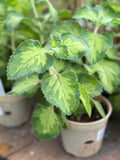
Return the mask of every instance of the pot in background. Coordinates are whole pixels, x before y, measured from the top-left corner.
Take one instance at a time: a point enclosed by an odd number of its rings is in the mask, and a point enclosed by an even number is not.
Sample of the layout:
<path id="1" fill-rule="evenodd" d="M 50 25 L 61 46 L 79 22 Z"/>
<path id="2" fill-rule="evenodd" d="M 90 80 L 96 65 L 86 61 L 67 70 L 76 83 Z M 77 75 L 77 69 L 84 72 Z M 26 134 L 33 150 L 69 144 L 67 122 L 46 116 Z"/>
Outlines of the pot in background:
<path id="1" fill-rule="evenodd" d="M 2 95 L 4 96 L 0 96 L 0 125 L 7 127 L 16 127 L 21 125 L 26 122 L 29 118 L 31 113 L 32 107 L 32 105 L 30 103 L 30 99 L 26 98 L 22 96 L 12 95 Z"/>

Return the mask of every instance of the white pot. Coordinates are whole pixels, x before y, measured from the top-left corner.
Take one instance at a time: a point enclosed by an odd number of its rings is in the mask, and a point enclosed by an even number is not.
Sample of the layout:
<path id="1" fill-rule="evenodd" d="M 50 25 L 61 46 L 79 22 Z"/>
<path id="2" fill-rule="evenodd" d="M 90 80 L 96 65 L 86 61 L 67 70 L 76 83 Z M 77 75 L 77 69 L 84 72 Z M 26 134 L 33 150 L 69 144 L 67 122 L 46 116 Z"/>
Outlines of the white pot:
<path id="1" fill-rule="evenodd" d="M 99 150 L 101 146 L 105 131 L 107 123 L 108 120 L 110 116 L 112 111 L 112 107 L 109 101 L 105 98 L 101 96 L 95 98 L 97 99 L 104 104 L 107 108 L 108 113 L 107 113 L 105 117 L 99 120 L 92 122 L 86 123 L 76 122 L 68 120 L 68 127 L 67 129 L 63 129 L 61 130 L 61 134 L 63 146 L 66 152 L 71 154 L 77 157 L 86 157 L 91 156 L 97 153 Z"/>
<path id="2" fill-rule="evenodd" d="M 30 99 L 26 98 L 22 96 L 10 95 L 2 95 L 4 96 L 0 96 L 0 124 L 6 127 L 16 127 L 22 124 L 28 120 L 29 119 L 32 107 L 29 102 L 30 102 Z"/>

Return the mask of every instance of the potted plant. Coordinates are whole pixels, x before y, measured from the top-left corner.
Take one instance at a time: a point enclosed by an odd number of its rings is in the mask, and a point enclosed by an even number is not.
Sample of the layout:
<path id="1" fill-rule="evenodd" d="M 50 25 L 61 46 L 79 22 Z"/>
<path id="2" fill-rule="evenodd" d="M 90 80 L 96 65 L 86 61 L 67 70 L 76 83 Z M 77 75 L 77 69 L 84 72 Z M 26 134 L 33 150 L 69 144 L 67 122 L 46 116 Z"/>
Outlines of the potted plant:
<path id="1" fill-rule="evenodd" d="M 39 40 L 30 39 L 23 42 L 18 46 L 9 60 L 7 71 L 8 79 L 15 81 L 11 93 L 19 95 L 24 95 L 25 92 L 32 90 L 36 91 L 39 86 L 39 90 L 41 97 L 41 105 L 39 102 L 34 111 L 32 117 L 32 125 L 36 136 L 41 139 L 47 139 L 54 138 L 59 135 L 60 130 L 63 126 L 69 128 L 66 130 L 62 128 L 62 139 L 66 141 L 63 143 L 66 151 L 76 156 L 89 156 L 98 152 L 101 145 L 107 122 L 112 110 L 110 103 L 104 97 L 95 97 L 101 95 L 103 89 L 109 93 L 111 93 L 119 86 L 120 68 L 118 64 L 110 59 L 106 54 L 107 50 L 113 46 L 112 38 L 108 32 L 98 33 L 100 27 L 104 25 L 109 25 L 112 27 L 118 23 L 119 23 L 119 19 L 113 11 L 108 8 L 107 9 L 101 6 L 96 6 L 93 8 L 83 7 L 76 11 L 73 16 L 74 19 L 81 19 L 81 18 L 89 20 L 90 25 L 93 24 L 94 31 L 93 32 L 88 29 L 81 27 L 78 22 L 72 21 L 74 20 L 59 22 L 54 26 L 51 32 L 50 38 L 46 40 L 46 45 L 41 45 Z M 87 119 L 89 119 L 87 123 L 79 122 L 73 122 L 71 120 L 77 117 L 77 121 L 79 121 L 84 114 L 84 113 L 88 113 Z M 67 140 L 68 139 L 63 137 L 63 133 L 68 136 L 69 131 L 70 137 L 67 144 Z M 75 126 L 77 127 L 77 131 L 82 131 L 74 136 Z M 80 147 L 84 148 L 88 149 L 82 154 Z M 76 141 L 77 135 L 79 138 L 79 145 Z M 94 122 L 90 122 L 95 115 Z M 93 147 L 97 149 L 93 152 Z M 92 149 L 91 152 L 88 146 Z M 82 138 L 84 134 L 86 137 Z M 85 130 L 88 133 L 84 133 Z M 84 147 L 82 143 L 85 143 Z"/>

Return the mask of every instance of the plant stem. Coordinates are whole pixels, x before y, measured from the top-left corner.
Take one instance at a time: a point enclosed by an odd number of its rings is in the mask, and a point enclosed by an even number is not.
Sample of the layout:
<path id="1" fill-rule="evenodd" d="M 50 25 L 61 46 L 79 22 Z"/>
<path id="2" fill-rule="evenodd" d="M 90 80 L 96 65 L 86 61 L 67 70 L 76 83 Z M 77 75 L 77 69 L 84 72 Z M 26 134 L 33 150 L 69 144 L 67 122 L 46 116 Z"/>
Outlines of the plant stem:
<path id="1" fill-rule="evenodd" d="M 96 34 L 99 28 L 99 25 L 97 24 L 94 30 L 95 35 Z"/>
<path id="2" fill-rule="evenodd" d="M 35 18 L 39 18 L 38 11 L 37 13 L 36 7 L 34 1 L 35 0 L 30 0 L 33 11 Z M 43 35 L 43 28 L 41 23 L 39 22 L 38 21 L 38 26 L 40 30 L 42 33 Z M 42 44 L 44 41 L 43 37 L 44 36 L 40 35 L 40 40 Z"/>
<path id="3" fill-rule="evenodd" d="M 11 49 L 13 53 L 15 49 L 15 40 L 14 35 L 14 31 L 12 31 L 11 34 Z"/>
<path id="4" fill-rule="evenodd" d="M 52 66 L 49 68 L 50 72 L 54 73 L 57 77 L 59 76 L 58 72 L 55 70 L 53 66 Z"/>

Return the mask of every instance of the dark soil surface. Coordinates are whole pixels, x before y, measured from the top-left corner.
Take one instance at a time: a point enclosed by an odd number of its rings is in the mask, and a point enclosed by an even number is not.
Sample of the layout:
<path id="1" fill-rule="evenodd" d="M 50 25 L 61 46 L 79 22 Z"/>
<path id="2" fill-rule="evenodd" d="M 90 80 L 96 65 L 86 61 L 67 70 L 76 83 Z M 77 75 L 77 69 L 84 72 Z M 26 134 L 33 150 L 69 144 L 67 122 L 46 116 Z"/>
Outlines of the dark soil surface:
<path id="1" fill-rule="evenodd" d="M 80 117 L 76 117 L 73 115 L 67 117 L 68 119 L 73 121 L 80 122 L 92 122 L 102 119 L 101 115 L 99 113 L 96 109 L 95 106 L 92 110 L 92 114 L 90 118 L 87 113 L 82 114 Z M 107 113 L 106 106 L 103 104 L 102 105 L 105 112 L 106 115 Z"/>

